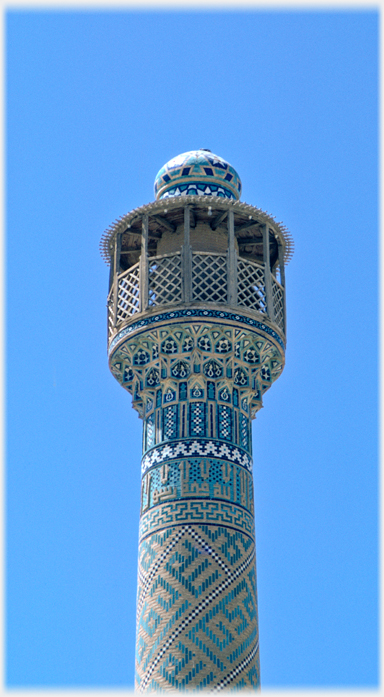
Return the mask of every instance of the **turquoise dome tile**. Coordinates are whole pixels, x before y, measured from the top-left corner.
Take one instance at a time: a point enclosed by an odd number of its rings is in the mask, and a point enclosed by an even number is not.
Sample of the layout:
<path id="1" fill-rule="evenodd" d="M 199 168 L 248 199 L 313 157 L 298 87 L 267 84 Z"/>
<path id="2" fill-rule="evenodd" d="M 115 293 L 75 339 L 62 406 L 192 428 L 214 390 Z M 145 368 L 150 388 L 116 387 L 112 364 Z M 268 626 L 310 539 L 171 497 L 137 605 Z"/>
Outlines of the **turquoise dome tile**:
<path id="1" fill-rule="evenodd" d="M 199 196 L 206 195 L 239 200 L 242 187 L 240 177 L 234 168 L 222 158 L 206 149 L 200 149 L 187 152 L 174 157 L 160 169 L 155 179 L 154 188 L 156 200 L 174 196 L 195 195 Z"/>

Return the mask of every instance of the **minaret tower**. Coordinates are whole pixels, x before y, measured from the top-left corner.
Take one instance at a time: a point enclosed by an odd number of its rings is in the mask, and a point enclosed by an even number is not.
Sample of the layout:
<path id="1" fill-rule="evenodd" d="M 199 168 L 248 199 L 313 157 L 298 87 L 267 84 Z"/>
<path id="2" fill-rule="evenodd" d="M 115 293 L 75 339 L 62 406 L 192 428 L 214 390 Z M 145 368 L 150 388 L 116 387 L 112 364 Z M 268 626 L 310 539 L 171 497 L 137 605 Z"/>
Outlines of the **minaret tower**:
<path id="1" fill-rule="evenodd" d="M 138 692 L 258 689 L 260 684 L 258 622 L 256 580 L 251 421 L 261 407 L 263 394 L 279 376 L 284 365 L 286 327 L 284 266 L 292 253 L 292 243 L 286 228 L 256 207 L 240 202 L 241 180 L 232 166 L 209 150 L 201 149 L 174 157 L 159 172 L 155 181 L 156 200 L 123 216 L 105 232 L 101 244 L 102 254 L 111 267 L 108 301 L 108 348 L 110 369 L 117 380 L 132 395 L 133 405 L 143 422 L 143 444 L 137 611 L 136 688 Z"/>

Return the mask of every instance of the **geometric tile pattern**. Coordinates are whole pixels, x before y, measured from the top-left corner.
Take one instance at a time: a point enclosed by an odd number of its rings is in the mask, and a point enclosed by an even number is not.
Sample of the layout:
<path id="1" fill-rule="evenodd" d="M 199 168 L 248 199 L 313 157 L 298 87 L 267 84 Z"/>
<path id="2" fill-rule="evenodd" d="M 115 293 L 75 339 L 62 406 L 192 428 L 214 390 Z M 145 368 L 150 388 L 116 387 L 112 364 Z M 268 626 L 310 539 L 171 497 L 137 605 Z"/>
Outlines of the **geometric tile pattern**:
<path id="1" fill-rule="evenodd" d="M 139 558 L 137 621 L 138 633 L 136 660 L 136 679 L 138 692 L 170 690 L 197 692 L 206 689 L 217 691 L 225 688 L 253 690 L 259 688 L 259 663 L 257 601 L 254 539 L 250 536 L 222 525 L 190 525 L 186 520 L 185 524 L 149 536 L 140 543 Z"/>
<path id="2" fill-rule="evenodd" d="M 232 409 L 228 406 L 219 404 L 217 408 L 218 435 L 219 438 L 225 440 L 232 440 Z"/>
<path id="3" fill-rule="evenodd" d="M 216 524 L 226 525 L 229 529 L 241 531 L 252 536 L 254 527 L 254 516 L 247 512 L 246 509 L 232 503 L 207 499 L 202 501 L 201 500 L 187 500 L 167 502 L 161 504 L 148 511 L 144 511 L 140 520 L 140 535 L 143 537 L 155 532 L 167 529 L 185 521 L 202 524 L 203 523 L 209 526 Z"/>
<path id="4" fill-rule="evenodd" d="M 134 397 L 133 405 L 145 419 L 155 412 L 155 446 L 164 440 L 192 437 L 220 438 L 249 448 L 240 432 L 240 413 L 253 418 L 262 405 L 262 396 L 280 374 L 283 365 L 284 355 L 280 345 L 256 330 L 246 327 L 234 327 L 227 324 L 214 324 L 199 318 L 196 322 L 161 323 L 157 328 L 144 328 L 133 336 L 126 337 L 116 348 L 110 359 L 111 370 L 117 379 Z M 182 407 L 182 402 L 191 399 L 189 411 Z M 195 398 L 199 399 L 200 406 L 192 406 Z M 153 410 L 146 409 L 149 399 Z M 222 402 L 227 402 L 228 408 L 224 410 Z M 244 397 L 247 405 L 244 410 Z"/>
<path id="5" fill-rule="evenodd" d="M 145 328 L 120 344 L 112 358 L 115 375 L 125 374 L 124 385 L 133 393 L 135 407 L 141 409 L 144 425 L 141 502 L 136 665 L 136 685 L 139 692 L 176 690 L 183 691 L 257 689 L 259 684 L 258 626 L 254 536 L 254 513 L 250 431 L 251 416 L 264 387 L 263 374 L 268 384 L 283 360 L 280 346 L 259 332 L 242 327 L 211 323 L 205 318 L 199 321 L 164 323 L 154 328 Z M 147 381 L 155 370 L 158 377 Z"/>
<path id="6" fill-rule="evenodd" d="M 145 453 L 142 459 L 142 467 L 141 472 L 143 476 L 149 469 L 155 465 L 176 459 L 186 456 L 191 457 L 214 457 L 226 462 L 235 463 L 240 465 L 252 473 L 252 460 L 248 453 L 236 446 L 218 440 L 206 439 L 183 439 L 164 445 L 157 446 L 150 451 Z"/>
<path id="7" fill-rule="evenodd" d="M 168 440 L 177 437 L 177 412 L 178 410 L 177 405 L 173 405 L 167 407 L 163 409 L 163 427 L 162 431 L 164 440 Z"/>
<path id="8" fill-rule="evenodd" d="M 200 437 L 206 435 L 206 415 L 205 417 L 206 404 L 203 402 L 193 402 L 189 405 L 190 409 L 189 425 L 190 431 L 190 435 Z"/>
<path id="9" fill-rule="evenodd" d="M 225 187 L 215 184 L 208 184 L 204 182 L 195 181 L 197 182 L 190 182 L 186 184 L 180 184 L 171 188 L 163 194 L 161 198 L 165 199 L 171 196 L 178 196 L 201 195 L 216 196 L 222 198 L 234 198 L 234 197 L 231 191 Z"/>

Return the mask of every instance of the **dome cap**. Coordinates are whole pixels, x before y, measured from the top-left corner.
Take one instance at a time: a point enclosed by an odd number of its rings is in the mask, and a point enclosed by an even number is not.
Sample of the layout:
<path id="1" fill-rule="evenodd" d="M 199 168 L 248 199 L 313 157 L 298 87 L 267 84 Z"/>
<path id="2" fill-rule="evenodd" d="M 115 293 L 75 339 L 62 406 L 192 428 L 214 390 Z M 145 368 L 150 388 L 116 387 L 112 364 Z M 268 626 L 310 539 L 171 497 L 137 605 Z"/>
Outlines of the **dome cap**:
<path id="1" fill-rule="evenodd" d="M 242 187 L 240 177 L 234 168 L 222 158 L 214 154 L 209 149 L 198 149 L 181 154 L 173 158 L 162 167 L 156 176 L 154 186 L 155 196 L 157 200 L 175 196 L 195 195 L 200 196 L 206 195 L 239 200 Z"/>

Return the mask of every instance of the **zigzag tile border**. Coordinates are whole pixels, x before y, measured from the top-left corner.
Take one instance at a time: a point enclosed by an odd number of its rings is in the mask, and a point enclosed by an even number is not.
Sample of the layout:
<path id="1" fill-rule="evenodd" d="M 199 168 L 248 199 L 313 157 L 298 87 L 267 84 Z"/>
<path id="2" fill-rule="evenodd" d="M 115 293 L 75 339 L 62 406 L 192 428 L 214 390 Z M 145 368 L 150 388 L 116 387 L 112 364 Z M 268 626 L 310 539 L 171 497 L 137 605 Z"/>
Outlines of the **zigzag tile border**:
<path id="1" fill-rule="evenodd" d="M 253 461 L 246 451 L 242 450 L 239 446 L 228 444 L 218 440 L 208 439 L 196 439 L 190 440 L 184 439 L 164 445 L 157 446 L 148 451 L 142 459 L 141 468 L 142 476 L 154 465 L 160 464 L 166 461 L 183 457 L 190 457 L 194 456 L 207 457 L 216 457 L 222 460 L 237 464 L 252 472 L 253 468 Z"/>

